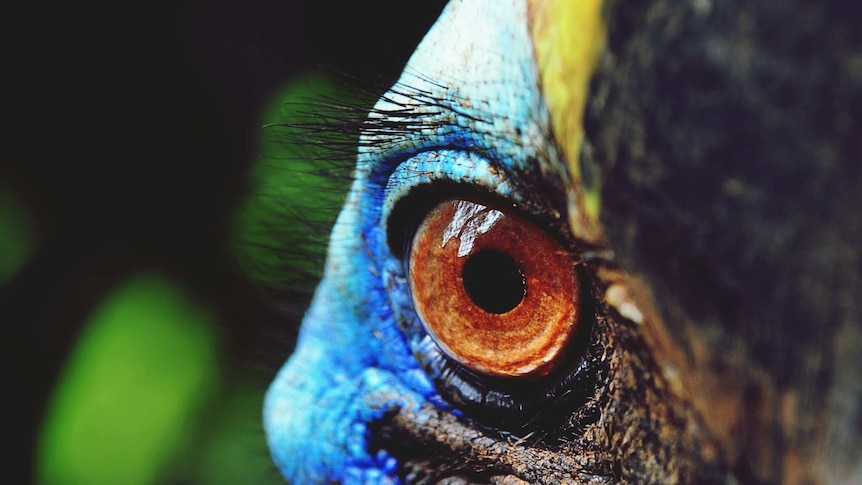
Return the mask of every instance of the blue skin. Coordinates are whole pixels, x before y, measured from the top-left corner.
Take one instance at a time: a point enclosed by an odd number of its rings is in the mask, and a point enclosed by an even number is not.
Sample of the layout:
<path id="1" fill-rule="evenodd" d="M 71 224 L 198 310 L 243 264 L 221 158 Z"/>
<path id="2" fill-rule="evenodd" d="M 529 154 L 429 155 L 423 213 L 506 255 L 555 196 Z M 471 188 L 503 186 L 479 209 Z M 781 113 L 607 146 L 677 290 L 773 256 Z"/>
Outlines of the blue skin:
<path id="1" fill-rule="evenodd" d="M 293 483 L 343 483 L 398 484 L 397 462 L 387 450 L 371 450 L 369 425 L 390 412 L 405 408 L 418 412 L 428 403 L 458 415 L 444 402 L 427 374 L 417 365 L 416 355 L 435 351 L 434 344 L 422 330 L 410 299 L 404 260 L 395 256 L 387 241 L 387 222 L 394 207 L 412 191 L 440 181 L 454 182 L 470 190 L 492 194 L 527 215 L 538 213 L 542 202 L 532 199 L 523 180 L 566 179 L 564 165 L 547 140 L 549 119 L 541 94 L 526 22 L 524 2 L 514 1 L 507 10 L 499 2 L 450 4 L 414 54 L 398 83 L 377 103 L 360 141 L 355 179 L 345 205 L 333 229 L 324 276 L 302 325 L 295 351 L 273 381 L 265 400 L 264 417 L 271 454 L 284 476 Z"/>

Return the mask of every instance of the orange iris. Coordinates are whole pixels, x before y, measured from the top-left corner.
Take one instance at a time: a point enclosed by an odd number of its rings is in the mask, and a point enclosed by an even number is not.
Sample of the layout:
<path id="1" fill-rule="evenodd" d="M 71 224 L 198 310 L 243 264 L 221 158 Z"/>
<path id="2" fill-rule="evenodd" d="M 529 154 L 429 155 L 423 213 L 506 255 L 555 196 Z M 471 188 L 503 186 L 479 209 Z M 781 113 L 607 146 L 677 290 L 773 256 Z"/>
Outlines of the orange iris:
<path id="1" fill-rule="evenodd" d="M 570 253 L 546 232 L 519 216 L 466 200 L 448 200 L 435 207 L 421 224 L 413 240 L 409 260 L 410 287 L 417 311 L 427 331 L 446 354 L 471 370 L 497 377 L 542 377 L 558 364 L 577 325 L 579 314 L 579 284 Z"/>

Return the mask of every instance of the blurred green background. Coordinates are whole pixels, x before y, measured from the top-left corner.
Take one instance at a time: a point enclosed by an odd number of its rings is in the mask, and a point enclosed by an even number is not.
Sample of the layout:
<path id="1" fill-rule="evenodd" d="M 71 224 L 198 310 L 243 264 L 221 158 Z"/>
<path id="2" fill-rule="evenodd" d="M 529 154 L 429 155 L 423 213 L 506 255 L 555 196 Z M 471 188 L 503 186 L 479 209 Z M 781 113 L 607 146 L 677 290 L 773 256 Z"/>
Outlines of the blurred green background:
<path id="1" fill-rule="evenodd" d="M 325 4 L 308 0 L 232 2 L 45 3 L 11 6 L 4 15 L 9 27 L 1 30 L 3 144 L 0 148 L 0 302 L 8 427 L 5 475 L 10 483 L 280 483 L 278 473 L 271 465 L 260 425 L 260 406 L 267 384 L 292 349 L 296 328 L 321 266 L 328 228 L 338 210 L 349 172 L 351 135 L 330 128 L 360 118 L 377 94 L 391 83 L 445 2 L 427 2 L 404 11 L 400 2 Z"/>

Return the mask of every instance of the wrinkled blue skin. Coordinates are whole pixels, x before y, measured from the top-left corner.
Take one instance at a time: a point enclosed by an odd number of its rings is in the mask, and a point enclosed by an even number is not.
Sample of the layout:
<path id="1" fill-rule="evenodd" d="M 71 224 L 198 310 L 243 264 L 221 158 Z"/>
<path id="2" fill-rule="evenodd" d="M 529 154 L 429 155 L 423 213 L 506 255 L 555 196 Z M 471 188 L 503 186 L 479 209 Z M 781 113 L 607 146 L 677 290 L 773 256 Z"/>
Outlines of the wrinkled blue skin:
<path id="1" fill-rule="evenodd" d="M 398 84 L 378 102 L 361 137 L 354 183 L 332 233 L 324 277 L 305 316 L 295 350 L 270 387 L 265 401 L 264 421 L 272 456 L 284 476 L 292 483 L 400 484 L 396 461 L 387 450 L 371 450 L 369 424 L 400 408 L 418 409 L 427 402 L 452 413 L 414 357 L 435 345 L 423 332 L 413 331 L 417 322 L 407 286 L 404 261 L 394 256 L 387 243 L 387 219 L 397 202 L 416 189 L 438 181 L 452 181 L 475 190 L 489 192 L 529 215 L 541 203 L 531 198 L 523 181 L 566 176 L 558 154 L 548 148 L 549 118 L 540 91 L 528 32 L 525 1 L 451 3 L 410 60 Z"/>

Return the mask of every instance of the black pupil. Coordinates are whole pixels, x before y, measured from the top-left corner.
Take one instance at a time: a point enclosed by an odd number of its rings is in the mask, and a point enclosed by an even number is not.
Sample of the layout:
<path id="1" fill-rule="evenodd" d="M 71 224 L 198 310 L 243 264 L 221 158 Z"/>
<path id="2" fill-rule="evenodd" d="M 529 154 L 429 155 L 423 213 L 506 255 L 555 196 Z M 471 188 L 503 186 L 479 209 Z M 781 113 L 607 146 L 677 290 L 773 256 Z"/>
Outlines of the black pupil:
<path id="1" fill-rule="evenodd" d="M 466 292 L 477 306 L 490 313 L 501 314 L 514 309 L 522 300 L 526 293 L 526 284 L 520 269 L 514 260 L 508 255 L 502 252 L 493 250 L 483 250 L 475 254 L 465 263 L 462 276 Z"/>

